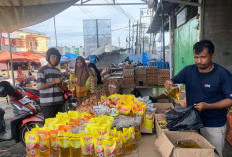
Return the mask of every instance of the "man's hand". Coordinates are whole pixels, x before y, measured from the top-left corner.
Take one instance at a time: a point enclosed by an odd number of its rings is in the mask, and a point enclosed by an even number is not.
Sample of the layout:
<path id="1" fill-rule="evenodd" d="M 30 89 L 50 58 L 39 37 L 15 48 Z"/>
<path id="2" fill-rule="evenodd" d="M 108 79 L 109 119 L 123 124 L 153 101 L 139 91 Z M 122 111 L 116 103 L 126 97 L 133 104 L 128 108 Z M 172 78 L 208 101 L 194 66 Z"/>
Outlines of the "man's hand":
<path id="1" fill-rule="evenodd" d="M 63 78 L 61 77 L 56 79 L 55 78 L 55 82 L 54 80 L 55 84 L 58 84 L 62 82 L 63 80 Z"/>
<path id="2" fill-rule="evenodd" d="M 210 104 L 203 102 L 199 103 L 194 105 L 195 110 L 196 109 L 200 112 L 206 109 L 208 109 L 208 105 Z"/>
<path id="3" fill-rule="evenodd" d="M 173 81 L 171 80 L 166 80 L 164 84 L 164 87 L 167 89 L 169 89 L 172 84 L 173 86 Z"/>

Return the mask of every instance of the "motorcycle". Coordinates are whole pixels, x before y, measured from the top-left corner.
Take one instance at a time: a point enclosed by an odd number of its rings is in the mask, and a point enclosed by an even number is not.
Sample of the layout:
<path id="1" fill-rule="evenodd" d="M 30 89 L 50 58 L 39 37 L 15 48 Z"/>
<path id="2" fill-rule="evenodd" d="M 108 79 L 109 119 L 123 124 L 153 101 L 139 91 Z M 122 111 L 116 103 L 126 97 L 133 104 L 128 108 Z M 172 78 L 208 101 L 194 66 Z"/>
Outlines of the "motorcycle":
<path id="1" fill-rule="evenodd" d="M 2 135 L 1 133 L 0 137 L 0 141 L 3 141 L 13 139 L 17 142 L 21 142 L 24 146 L 25 144 L 25 139 L 24 137 L 26 132 L 29 131 L 37 125 L 41 128 L 44 124 L 44 119 L 41 117 L 37 115 L 37 110 L 33 105 L 31 101 L 31 100 L 26 97 L 25 98 L 24 90 L 21 89 L 23 88 L 13 87 L 9 82 L 5 81 L 1 81 L 0 84 L 0 97 L 7 97 L 7 102 L 8 104 L 13 106 L 13 110 L 14 116 L 11 121 L 11 136 L 7 138 L 5 138 L 6 136 L 5 135 L 6 133 Z"/>
<path id="2" fill-rule="evenodd" d="M 68 84 L 68 80 L 64 80 L 63 82 L 57 85 L 58 89 L 63 92 L 64 104 L 64 106 L 63 111 L 66 112 L 70 111 L 71 110 L 75 110 L 76 108 L 79 104 L 77 99 L 76 98 L 72 98 L 73 92 L 69 89 Z"/>
<path id="3" fill-rule="evenodd" d="M 24 81 L 21 81 L 20 83 L 16 85 L 18 88 L 22 88 L 24 90 L 26 97 L 30 99 L 33 105 L 34 105 L 38 112 L 42 111 L 41 110 L 40 101 L 39 91 L 37 89 L 29 87 L 26 87 L 26 85 Z"/>

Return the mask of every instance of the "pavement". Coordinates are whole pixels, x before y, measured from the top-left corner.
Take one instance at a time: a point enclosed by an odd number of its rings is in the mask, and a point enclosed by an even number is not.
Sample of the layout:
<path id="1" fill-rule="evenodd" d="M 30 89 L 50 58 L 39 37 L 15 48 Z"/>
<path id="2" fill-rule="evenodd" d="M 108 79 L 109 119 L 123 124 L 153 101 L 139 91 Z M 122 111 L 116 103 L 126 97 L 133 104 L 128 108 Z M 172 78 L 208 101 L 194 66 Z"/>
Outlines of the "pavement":
<path id="1" fill-rule="evenodd" d="M 9 141 L 4 141 L 0 142 L 0 157 L 26 157 L 27 155 L 25 150 L 25 146 L 20 143 L 16 143 L 14 140 L 7 140 Z M 4 120 L 5 118 L 6 128 L 8 132 L 10 129 L 10 122 L 13 116 L 13 107 L 7 104 L 6 99 L 7 98 L 0 98 L 0 107 L 5 111 Z"/>

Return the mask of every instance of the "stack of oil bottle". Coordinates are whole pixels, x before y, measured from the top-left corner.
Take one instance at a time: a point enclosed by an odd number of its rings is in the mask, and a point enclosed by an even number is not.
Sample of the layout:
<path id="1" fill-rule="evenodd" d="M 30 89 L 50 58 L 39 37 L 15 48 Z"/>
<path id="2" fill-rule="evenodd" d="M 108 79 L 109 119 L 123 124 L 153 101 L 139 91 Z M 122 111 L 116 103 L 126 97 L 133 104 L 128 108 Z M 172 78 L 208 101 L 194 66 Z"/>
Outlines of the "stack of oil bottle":
<path id="1" fill-rule="evenodd" d="M 139 140 L 141 137 L 137 128 L 135 133 L 135 127 L 122 128 L 118 129 L 113 126 L 114 117 L 105 115 L 101 115 L 97 117 L 86 112 L 82 113 L 75 111 L 70 111 L 67 113 L 58 113 L 55 118 L 50 118 L 46 119 L 44 127 L 40 128 L 37 126 L 30 131 L 25 134 L 26 149 L 28 157 L 114 157 L 119 157 L 130 154 L 137 149 L 137 144 L 136 140 Z"/>

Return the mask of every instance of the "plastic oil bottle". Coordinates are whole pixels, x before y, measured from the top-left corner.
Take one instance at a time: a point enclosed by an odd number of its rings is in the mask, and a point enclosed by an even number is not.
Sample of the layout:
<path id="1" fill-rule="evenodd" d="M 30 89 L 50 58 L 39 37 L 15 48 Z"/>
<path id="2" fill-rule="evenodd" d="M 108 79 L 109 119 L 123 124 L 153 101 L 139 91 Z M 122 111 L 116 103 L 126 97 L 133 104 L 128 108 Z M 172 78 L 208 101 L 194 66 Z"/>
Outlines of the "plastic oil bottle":
<path id="1" fill-rule="evenodd" d="M 60 147 L 59 152 L 59 157 L 70 157 L 70 142 L 69 138 L 70 136 L 70 132 L 65 132 L 59 131 L 58 134 L 58 143 Z"/>
<path id="2" fill-rule="evenodd" d="M 71 146 L 70 151 L 70 157 L 81 157 L 82 155 L 80 141 L 80 135 L 78 134 L 71 134 L 70 141 Z"/>
<path id="3" fill-rule="evenodd" d="M 54 130 L 52 130 L 49 132 L 50 134 L 51 147 L 50 150 L 51 148 L 50 153 L 50 157 L 59 157 L 59 152 L 58 137 L 58 131 Z"/>
<path id="4" fill-rule="evenodd" d="M 38 147 L 39 143 L 39 138 L 36 132 L 34 131 L 28 131 L 30 132 L 26 132 L 25 135 L 25 140 L 26 146 L 27 156 L 30 157 L 38 157 L 39 155 Z"/>
<path id="5" fill-rule="evenodd" d="M 46 128 L 42 128 L 44 129 L 40 129 L 37 133 L 39 137 L 39 156 L 42 157 L 49 157 L 50 155 L 50 138 L 49 134 L 46 130 Z"/>

